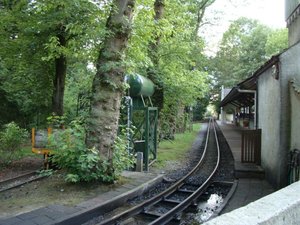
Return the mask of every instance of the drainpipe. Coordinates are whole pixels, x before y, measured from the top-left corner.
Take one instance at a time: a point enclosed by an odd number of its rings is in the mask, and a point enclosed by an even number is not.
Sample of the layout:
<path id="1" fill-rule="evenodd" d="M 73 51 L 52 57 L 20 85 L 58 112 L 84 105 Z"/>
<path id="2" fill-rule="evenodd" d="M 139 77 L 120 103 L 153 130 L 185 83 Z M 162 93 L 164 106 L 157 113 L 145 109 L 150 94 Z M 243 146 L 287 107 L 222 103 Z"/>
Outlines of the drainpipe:
<path id="1" fill-rule="evenodd" d="M 257 118 L 257 105 L 256 94 L 256 90 L 244 90 L 238 89 L 236 90 L 240 93 L 253 93 L 254 95 L 254 104 L 255 108 L 254 121 L 254 129 L 257 129 L 257 120 L 256 122 Z"/>

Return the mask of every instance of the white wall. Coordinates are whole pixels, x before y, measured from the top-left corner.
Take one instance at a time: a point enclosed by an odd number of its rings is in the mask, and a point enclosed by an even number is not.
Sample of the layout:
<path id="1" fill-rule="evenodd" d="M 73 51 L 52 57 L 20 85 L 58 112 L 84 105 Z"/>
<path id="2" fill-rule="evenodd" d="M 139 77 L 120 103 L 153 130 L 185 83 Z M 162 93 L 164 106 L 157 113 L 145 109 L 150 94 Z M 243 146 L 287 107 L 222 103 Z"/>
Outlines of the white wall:
<path id="1" fill-rule="evenodd" d="M 300 0 L 285 0 L 285 19 L 287 19 L 292 13 L 298 5 L 299 3 L 300 5 Z"/>
<path id="2" fill-rule="evenodd" d="M 271 68 L 260 76 L 257 83 L 258 105 L 258 128 L 262 128 L 262 143 L 261 157 L 262 166 L 265 170 L 267 179 L 271 182 L 274 187 L 277 187 L 278 174 L 281 169 L 277 167 L 280 163 L 280 147 L 279 149 L 280 141 L 280 103 L 280 81 L 275 79 L 273 73 Z"/>
<path id="3" fill-rule="evenodd" d="M 293 88 L 291 83 L 290 87 L 291 105 L 291 122 L 292 120 L 291 127 L 291 142 L 290 146 L 291 150 L 294 149 L 300 149 L 300 140 L 299 136 L 300 122 L 300 94 L 295 91 L 294 86 Z M 296 82 L 296 85 L 300 85 L 300 81 L 298 79 Z"/>
<path id="4" fill-rule="evenodd" d="M 298 121 L 300 111 L 298 111 L 300 102 L 293 98 L 290 91 L 289 85 L 289 81 L 292 79 L 300 80 L 300 42 L 298 44 L 292 47 L 287 51 L 283 53 L 280 57 L 281 65 L 281 69 L 282 77 L 281 75 L 282 89 L 282 103 L 283 101 L 282 110 L 282 135 L 286 135 L 286 139 L 284 139 L 282 144 L 282 148 L 286 148 L 289 152 L 293 147 L 291 143 L 296 139 L 300 139 L 299 131 L 299 119 Z M 290 105 L 292 100 L 293 105 L 294 106 Z"/>
<path id="5" fill-rule="evenodd" d="M 300 41 L 300 17 L 298 16 L 288 27 L 288 41 L 289 46 L 291 46 Z"/>

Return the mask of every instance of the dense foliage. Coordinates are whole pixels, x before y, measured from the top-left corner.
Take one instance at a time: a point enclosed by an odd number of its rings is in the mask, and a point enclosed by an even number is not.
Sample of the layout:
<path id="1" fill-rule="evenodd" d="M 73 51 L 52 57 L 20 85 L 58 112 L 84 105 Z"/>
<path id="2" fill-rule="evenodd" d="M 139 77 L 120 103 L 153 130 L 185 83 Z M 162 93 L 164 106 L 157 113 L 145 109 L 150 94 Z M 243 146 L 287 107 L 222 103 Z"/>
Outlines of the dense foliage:
<path id="1" fill-rule="evenodd" d="M 208 69 L 212 75 L 211 80 L 211 99 L 217 111 L 221 108 L 219 106 L 221 89 L 222 85 L 226 88 L 231 88 L 253 74 L 261 66 L 272 56 L 281 52 L 288 46 L 288 40 L 287 29 L 272 29 L 258 22 L 259 21 L 241 17 L 232 23 L 228 30 L 223 35 L 217 54 L 208 61 Z"/>
<path id="2" fill-rule="evenodd" d="M 214 74 L 216 75 L 219 86 L 223 85 L 229 88 L 240 82 L 251 75 L 273 55 L 282 51 L 288 46 L 287 37 L 287 29 L 278 30 L 274 30 L 266 26 L 261 24 L 257 21 L 246 18 L 240 18 L 232 23 L 229 28 L 224 34 L 220 46 L 220 48 L 216 56 L 213 60 L 214 64 Z"/>
<path id="3" fill-rule="evenodd" d="M 165 1 L 164 14 L 162 18 L 154 24 L 152 19 L 153 9 L 151 1 L 148 7 L 141 7 L 137 9 L 133 33 L 128 50 L 129 67 L 129 71 L 136 71 L 143 75 L 148 76 L 149 70 L 155 73 L 155 80 L 159 81 L 164 93 L 163 98 L 163 105 L 160 112 L 160 132 L 165 134 L 162 136 L 173 136 L 176 131 L 184 130 L 183 126 L 186 115 L 184 110 L 186 106 L 191 106 L 195 104 L 197 99 L 202 98 L 208 90 L 207 74 L 203 69 L 203 62 L 205 58 L 203 54 L 204 42 L 195 34 L 195 30 L 198 29 L 198 17 L 198 10 L 203 9 L 213 1 L 194 1 L 190 0 L 183 3 L 180 1 Z M 152 52 L 149 55 L 149 45 L 154 41 L 152 37 L 157 37 L 159 34 L 159 42 L 155 54 L 157 61 L 153 60 Z M 154 51 L 151 47 L 150 51 Z"/>
<path id="4" fill-rule="evenodd" d="M 7 101 L 12 104 L 16 104 L 18 109 L 23 117 L 23 123 L 30 126 L 37 121 L 45 122 L 45 118 L 52 112 L 55 112 L 54 100 L 56 93 L 55 89 L 61 89 L 63 96 L 64 86 L 64 82 L 58 85 L 55 83 L 55 79 L 60 72 L 59 60 L 63 57 L 67 76 L 66 86 L 73 77 L 81 77 L 85 80 L 85 73 L 87 65 L 97 56 L 93 52 L 94 48 L 101 40 L 104 30 L 102 29 L 105 23 L 106 15 L 106 7 L 101 10 L 93 4 L 86 1 L 25 1 L 21 0 L 19 1 L 5 1 L 0 9 L 0 21 L 1 25 L 0 38 L 1 42 L 0 61 L 1 66 L 0 75 L 0 90 L 3 90 Z M 86 83 L 81 81 L 73 82 L 73 87 L 76 89 L 77 82 Z M 82 71 L 74 72 L 74 68 Z M 63 38 L 65 43 L 61 43 Z M 84 87 L 88 89 L 90 85 Z M 58 104 L 63 104 L 63 100 Z"/>
<path id="5" fill-rule="evenodd" d="M 18 125 L 13 122 L 10 123 L 5 125 L 3 130 L 0 133 L 0 156 L 1 154 L 0 161 L 0 167 L 3 166 L 10 164 L 13 160 L 15 160 L 18 154 L 18 153 L 21 149 L 22 145 L 24 145 L 27 141 L 28 135 L 29 137 L 28 132 L 24 129 L 19 127 Z"/>
<path id="6" fill-rule="evenodd" d="M 52 163 L 65 171 L 65 177 L 66 181 L 75 183 L 76 182 L 85 181 L 83 182 L 96 181 L 111 182 L 118 178 L 121 172 L 125 169 L 131 168 L 133 164 L 132 156 L 128 157 L 125 134 L 117 138 L 115 145 L 115 153 L 113 158 L 114 170 L 112 174 L 108 174 L 106 173 L 110 163 L 107 159 L 103 158 L 95 148 L 89 149 L 85 143 L 85 129 L 80 121 L 72 121 L 69 125 L 67 129 L 62 130 L 54 129 L 50 138 L 50 143 L 48 148 L 55 152 L 51 158 Z"/>
<path id="7" fill-rule="evenodd" d="M 56 72 L 56 60 L 62 56 L 66 58 L 67 67 L 64 100 L 64 110 L 70 120 L 78 113 L 77 104 L 78 96 L 88 96 L 91 88 L 91 83 L 95 72 L 93 63 L 97 57 L 96 50 L 106 34 L 105 24 L 110 8 L 110 1 L 103 2 L 78 0 L 74 1 L 21 1 L 16 2 L 4 1 L 1 5 L 0 21 L 1 25 L 0 78 L 1 103 L 7 105 L 7 108 L 17 106 L 16 117 L 22 118 L 22 123 L 29 127 L 37 123 L 44 123 L 47 116 L 53 112 L 52 101 L 53 96 L 54 80 Z M 161 34 L 161 40 L 158 52 L 159 64 L 156 69 L 160 80 L 166 90 L 166 111 L 175 110 L 169 108 L 175 95 L 182 107 L 193 104 L 196 98 L 201 97 L 205 91 L 205 73 L 196 65 L 203 58 L 202 51 L 204 45 L 200 38 L 195 38 L 195 30 L 197 26 L 197 10 L 205 1 L 188 1 L 184 4 L 179 1 L 165 1 L 165 17 L 157 25 L 153 18 L 154 11 L 153 7 L 154 1 L 137 1 L 132 33 L 126 56 L 127 68 L 128 73 L 135 71 L 147 76 L 147 70 L 154 64 L 149 57 L 149 45 L 157 34 Z M 12 118 L 8 114 L 0 118 L 8 118 L 2 123 L 18 119 Z M 64 36 L 66 42 L 63 46 L 59 40 L 60 34 Z"/>

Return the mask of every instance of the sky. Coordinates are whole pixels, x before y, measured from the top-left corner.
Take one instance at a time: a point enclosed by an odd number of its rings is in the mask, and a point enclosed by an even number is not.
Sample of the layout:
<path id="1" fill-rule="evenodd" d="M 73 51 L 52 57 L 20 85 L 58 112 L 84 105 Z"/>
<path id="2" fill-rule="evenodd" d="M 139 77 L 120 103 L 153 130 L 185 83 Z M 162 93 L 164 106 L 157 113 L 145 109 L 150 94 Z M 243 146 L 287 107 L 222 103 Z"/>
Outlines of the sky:
<path id="1" fill-rule="evenodd" d="M 213 55 L 217 50 L 217 46 L 221 39 L 223 34 L 228 28 L 231 22 L 243 16 L 246 17 L 259 20 L 262 23 L 270 27 L 275 28 L 286 28 L 284 14 L 285 13 L 284 2 L 286 0 L 216 0 L 206 11 L 204 19 L 205 20 L 214 22 L 210 23 L 201 27 L 200 32 L 200 36 L 204 37 L 207 43 L 207 48 L 205 52 L 209 55 Z"/>

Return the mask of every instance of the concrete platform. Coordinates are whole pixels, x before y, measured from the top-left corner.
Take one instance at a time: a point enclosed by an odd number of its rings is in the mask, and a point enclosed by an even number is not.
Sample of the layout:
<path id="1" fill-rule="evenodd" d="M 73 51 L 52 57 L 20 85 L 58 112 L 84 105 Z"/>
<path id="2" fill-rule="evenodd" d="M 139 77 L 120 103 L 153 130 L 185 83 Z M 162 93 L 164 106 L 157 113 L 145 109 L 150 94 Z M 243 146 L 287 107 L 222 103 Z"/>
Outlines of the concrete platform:
<path id="1" fill-rule="evenodd" d="M 256 164 L 246 163 L 241 163 L 241 132 L 243 128 L 237 127 L 233 125 L 229 124 L 223 124 L 220 122 L 218 122 L 221 130 L 226 139 L 229 146 L 232 152 L 235 163 L 235 176 L 238 181 L 237 189 L 232 197 L 221 213 L 224 214 L 241 207 L 245 206 L 250 203 L 259 199 L 274 192 L 274 188 L 264 179 L 264 172 L 262 168 Z"/>
<path id="2" fill-rule="evenodd" d="M 264 178 L 264 171 L 262 167 L 253 163 L 242 163 L 241 160 L 241 133 L 244 128 L 238 127 L 231 124 L 227 124 L 219 122 L 218 123 L 219 125 L 221 130 L 227 141 L 228 145 L 229 145 L 232 152 L 235 163 L 235 177 L 238 178 Z"/>
<path id="3" fill-rule="evenodd" d="M 94 216 L 99 215 L 99 212 L 104 213 L 113 209 L 124 203 L 129 199 L 137 196 L 146 191 L 154 185 L 158 183 L 163 179 L 163 175 L 160 175 L 149 173 L 129 172 L 125 171 L 122 175 L 126 177 L 130 178 L 130 182 L 121 186 L 115 190 L 101 194 L 97 197 L 81 203 L 73 207 L 71 207 L 60 205 L 51 205 L 26 213 L 4 219 L 0 219 L 0 225 L 48 225 L 59 224 L 61 225 L 70 224 L 74 225 L 83 223 Z"/>
<path id="4" fill-rule="evenodd" d="M 224 208 L 220 214 L 224 214 L 232 211 L 241 207 L 245 206 L 250 203 L 255 201 L 272 193 L 275 191 L 267 181 L 263 179 L 253 178 L 239 178 L 237 188 L 228 203 Z"/>

